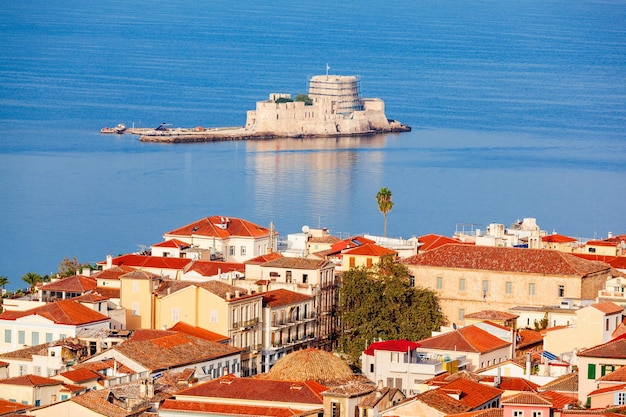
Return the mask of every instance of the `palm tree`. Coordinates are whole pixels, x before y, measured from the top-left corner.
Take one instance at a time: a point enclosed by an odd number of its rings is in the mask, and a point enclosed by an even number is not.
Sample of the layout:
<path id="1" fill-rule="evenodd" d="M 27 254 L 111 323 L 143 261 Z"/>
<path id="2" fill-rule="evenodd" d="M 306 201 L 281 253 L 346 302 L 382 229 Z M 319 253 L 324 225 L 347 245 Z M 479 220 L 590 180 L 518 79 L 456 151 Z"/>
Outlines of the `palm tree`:
<path id="1" fill-rule="evenodd" d="M 377 193 L 376 197 L 378 204 L 379 212 L 383 213 L 384 219 L 384 235 L 386 238 L 387 232 L 387 213 L 392 209 L 394 204 L 392 200 L 392 192 L 388 188 L 384 187 Z"/>
<path id="2" fill-rule="evenodd" d="M 37 283 L 41 282 L 44 278 L 42 276 L 36 273 L 32 272 L 28 272 L 21 277 L 23 281 L 29 284 L 30 289 L 31 293 L 35 290 Z"/>
<path id="3" fill-rule="evenodd" d="M 1 275 L 0 276 L 0 287 L 4 290 L 5 285 L 9 284 L 9 280 L 7 276 Z"/>

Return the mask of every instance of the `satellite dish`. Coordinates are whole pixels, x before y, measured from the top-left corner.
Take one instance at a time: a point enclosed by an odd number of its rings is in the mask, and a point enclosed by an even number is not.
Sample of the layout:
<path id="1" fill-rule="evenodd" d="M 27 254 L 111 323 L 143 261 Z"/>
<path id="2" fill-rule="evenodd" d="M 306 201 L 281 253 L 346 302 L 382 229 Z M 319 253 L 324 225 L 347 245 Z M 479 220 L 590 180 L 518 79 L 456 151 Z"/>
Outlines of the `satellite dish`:
<path id="1" fill-rule="evenodd" d="M 305 225 L 302 228 L 302 232 L 306 234 L 308 234 L 310 230 L 309 226 Z"/>

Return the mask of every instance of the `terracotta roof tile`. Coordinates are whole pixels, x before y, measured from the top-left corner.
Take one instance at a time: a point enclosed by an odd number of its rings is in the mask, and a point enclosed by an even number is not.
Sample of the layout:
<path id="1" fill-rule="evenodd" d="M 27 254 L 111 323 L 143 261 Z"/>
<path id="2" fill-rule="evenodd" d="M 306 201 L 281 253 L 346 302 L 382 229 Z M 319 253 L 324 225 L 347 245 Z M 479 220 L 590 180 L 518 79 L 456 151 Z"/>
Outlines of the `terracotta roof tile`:
<path id="1" fill-rule="evenodd" d="M 130 411 L 109 402 L 103 397 L 110 391 L 104 390 L 99 391 L 91 391 L 84 394 L 73 397 L 69 400 L 97 413 L 99 413 L 107 417 L 126 417 L 131 415 L 135 415 L 141 410 L 134 409 Z M 145 409 L 149 408 L 150 404 L 146 404 Z"/>
<path id="2" fill-rule="evenodd" d="M 604 303 L 600 303 L 592 304 L 591 306 L 607 315 L 611 315 L 621 313 L 623 313 L 624 309 L 620 306 L 612 302 L 602 302 Z"/>
<path id="3" fill-rule="evenodd" d="M 443 386 L 438 390 L 457 390 L 461 392 L 460 403 L 474 409 L 501 396 L 504 391 L 501 389 L 486 385 L 462 378 L 459 378 Z"/>
<path id="4" fill-rule="evenodd" d="M 237 404 L 224 404 L 201 401 L 185 401 L 168 399 L 161 405 L 160 410 L 169 411 L 175 411 L 216 415 L 251 416 L 284 417 L 297 416 L 305 412 L 302 410 L 291 409 L 290 407 L 266 406 L 261 406 Z"/>
<path id="5" fill-rule="evenodd" d="M 494 320 L 503 321 L 515 319 L 519 318 L 519 315 L 509 313 L 495 310 L 484 310 L 479 312 L 467 314 L 464 316 L 471 319 L 490 320 Z"/>
<path id="6" fill-rule="evenodd" d="M 514 377 L 502 376 L 500 384 L 497 388 L 507 391 L 532 392 L 537 392 L 539 388 L 539 385 L 533 382 L 521 377 Z M 485 383 L 493 385 L 494 381 L 496 377 L 492 376 L 482 375 L 480 381 L 481 383 L 485 384 Z"/>
<path id="7" fill-rule="evenodd" d="M 454 417 L 504 417 L 504 408 L 488 408 L 484 409 L 465 413 L 459 413 L 454 415 Z"/>
<path id="8" fill-rule="evenodd" d="M 26 405 L 11 401 L 0 399 L 0 415 L 7 415 L 10 413 L 14 412 L 16 413 L 21 411 L 26 410 L 32 407 L 31 405 Z M 24 414 L 19 414 L 22 415 Z"/>
<path id="9" fill-rule="evenodd" d="M 397 255 L 396 251 L 371 243 L 369 244 L 364 244 L 360 246 L 354 248 L 346 249 L 343 254 L 355 255 L 370 256 L 375 256 L 377 257 L 389 255 Z"/>
<path id="10" fill-rule="evenodd" d="M 578 399 L 577 392 L 573 393 L 566 394 L 551 390 L 550 390 L 539 393 L 541 396 L 546 399 L 552 403 L 552 408 L 559 410 L 564 409 L 567 405 L 576 404 L 578 403 Z"/>
<path id="11" fill-rule="evenodd" d="M 168 279 L 162 281 L 158 288 L 155 292 L 160 296 L 166 296 L 192 286 L 206 290 L 225 300 L 227 299 L 227 294 L 231 294 L 231 301 L 253 297 L 260 297 L 259 293 L 248 294 L 247 289 L 235 286 L 222 281 L 215 280 L 198 282 L 194 281 L 172 280 L 166 280 Z M 240 297 L 235 297 L 237 291 L 240 293 Z"/>
<path id="12" fill-rule="evenodd" d="M 69 277 L 63 278 L 53 282 L 38 286 L 39 289 L 43 291 L 77 292 L 82 293 L 95 289 L 97 282 L 95 278 L 81 275 L 74 275 Z"/>
<path id="13" fill-rule="evenodd" d="M 457 414 L 467 412 L 472 410 L 472 407 L 461 403 L 457 400 L 453 398 L 444 391 L 440 389 L 435 389 L 433 390 L 429 390 L 414 397 L 416 401 L 419 401 L 445 414 Z"/>
<path id="14" fill-rule="evenodd" d="M 308 242 L 310 243 L 314 243 L 333 244 L 339 242 L 341 239 L 335 236 L 330 235 L 326 235 L 324 236 L 314 236 L 309 238 Z"/>
<path id="15" fill-rule="evenodd" d="M 213 342 L 178 332 L 170 332 L 164 331 L 161 336 L 150 339 L 135 339 L 137 332 L 127 341 L 111 348 L 148 369 L 152 371 L 163 370 L 232 355 L 239 353 L 243 350 L 227 345 Z"/>
<path id="16" fill-rule="evenodd" d="M 557 234 L 550 234 L 552 235 L 543 236 L 542 238 L 542 242 L 557 243 L 564 243 L 575 242 L 578 240 L 576 239 L 568 236 Z"/>
<path id="17" fill-rule="evenodd" d="M 120 288 L 106 287 L 95 287 L 97 288 L 93 291 L 99 294 L 108 299 L 115 298 L 120 298 Z"/>
<path id="18" fill-rule="evenodd" d="M 328 262 L 325 260 L 312 259 L 306 258 L 286 257 L 282 257 L 267 262 L 261 265 L 263 267 L 271 268 L 269 267 L 280 268 L 305 269 L 318 269 L 323 267 Z"/>
<path id="19" fill-rule="evenodd" d="M 610 266 L 602 262 L 588 261 L 569 254 L 558 251 L 535 249 L 477 246 L 457 244 L 448 244 L 427 252 L 406 258 L 402 262 L 407 265 L 482 270 L 506 272 L 519 272 L 551 275 L 584 276 L 594 273 L 609 271 Z"/>
<path id="20" fill-rule="evenodd" d="M 626 359 L 626 337 L 621 336 L 606 343 L 580 351 L 577 356 L 592 357 L 610 358 L 617 359 Z"/>
<path id="21" fill-rule="evenodd" d="M 181 270 L 192 261 L 191 259 L 183 258 L 150 256 L 133 254 L 127 254 L 112 259 L 113 265 L 120 266 L 127 266 L 135 268 L 153 268 L 166 269 Z M 122 278 L 133 276 L 133 272 L 120 276 Z M 100 262 L 101 265 L 104 262 Z"/>
<path id="22" fill-rule="evenodd" d="M 618 369 L 605 375 L 598 379 L 600 381 L 624 382 L 626 382 L 626 366 L 623 366 Z"/>
<path id="23" fill-rule="evenodd" d="M 499 338 L 476 326 L 467 326 L 460 329 L 435 336 L 419 341 L 421 348 L 444 350 L 456 350 L 462 352 L 476 352 L 485 353 L 511 345 L 510 343 Z"/>
<path id="24" fill-rule="evenodd" d="M 7 385 L 11 385 L 30 386 L 34 387 L 45 386 L 62 385 L 62 381 L 50 378 L 29 374 L 28 375 L 24 375 L 1 380 L 0 384 Z"/>
<path id="25" fill-rule="evenodd" d="M 184 268 L 185 273 L 193 271 L 202 276 L 210 277 L 231 272 L 238 272 L 242 274 L 245 273 L 245 264 L 241 263 L 214 261 L 207 261 L 195 260 Z"/>
<path id="26" fill-rule="evenodd" d="M 563 375 L 548 383 L 544 385 L 539 388 L 540 391 L 554 391 L 562 393 L 578 393 L 578 372 L 574 372 Z"/>
<path id="27" fill-rule="evenodd" d="M 177 239 L 170 239 L 156 244 L 150 245 L 153 247 L 172 248 L 183 249 L 188 248 L 192 245 L 188 243 Z"/>
<path id="28" fill-rule="evenodd" d="M 506 398 L 502 400 L 502 404 L 528 405 L 536 405 L 552 407 L 552 402 L 538 394 L 534 393 L 524 392 Z"/>
<path id="29" fill-rule="evenodd" d="M 84 294 L 80 296 L 71 298 L 74 300 L 83 303 L 95 303 L 107 300 L 110 298 L 95 292 L 89 292 L 91 293 Z"/>
<path id="30" fill-rule="evenodd" d="M 523 329 L 519 329 L 518 333 L 521 339 L 521 340 L 517 341 L 516 344 L 517 349 L 523 349 L 529 346 L 535 345 L 536 344 L 543 343 L 543 335 L 539 332 L 533 330 Z"/>
<path id="31" fill-rule="evenodd" d="M 102 375 L 90 369 L 83 368 L 81 369 L 76 369 L 63 372 L 58 374 L 76 383 L 79 383 L 95 379 L 98 379 L 102 377 Z"/>
<path id="32" fill-rule="evenodd" d="M 322 392 L 328 390 L 325 386 L 311 381 L 307 382 L 295 382 L 264 379 L 240 378 L 231 375 L 227 375 L 178 392 L 177 397 L 189 396 L 194 397 L 202 397 L 204 401 L 213 398 L 224 398 L 254 401 L 264 401 L 276 403 L 282 403 L 286 402 L 296 404 L 323 404 Z"/>
<path id="33" fill-rule="evenodd" d="M 352 236 L 354 237 L 347 238 L 337 242 L 331 246 L 330 252 L 340 252 L 346 249 L 355 247 L 370 243 L 374 243 L 376 242 L 363 236 Z"/>
<path id="34" fill-rule="evenodd" d="M 278 252 L 271 252 L 271 253 L 263 255 L 261 255 L 251 259 L 245 261 L 244 264 L 262 264 L 270 261 L 273 260 L 284 257 L 283 255 Z"/>
<path id="35" fill-rule="evenodd" d="M 38 315 L 52 321 L 56 324 L 77 325 L 109 320 L 109 318 L 100 313 L 89 308 L 72 299 L 67 299 L 47 304 L 43 306 L 24 311 L 6 311 L 0 314 L 0 319 L 9 320 L 15 320 L 22 317 L 26 317 L 32 315 Z"/>
<path id="36" fill-rule="evenodd" d="M 192 236 L 215 237 L 222 239 L 228 238 L 232 236 L 260 238 L 269 236 L 270 230 L 266 228 L 239 218 L 216 216 L 211 216 L 199 220 L 166 233 L 166 235 L 175 236 Z"/>
<path id="37" fill-rule="evenodd" d="M 263 299 L 263 305 L 273 308 L 284 306 L 296 303 L 311 300 L 315 297 L 283 289 L 274 290 L 262 293 Z"/>
<path id="38" fill-rule="evenodd" d="M 210 341 L 220 343 L 226 343 L 230 340 L 229 337 L 210 331 L 200 327 L 190 325 L 184 322 L 180 321 L 168 330 L 173 331 L 180 332 L 196 337 Z"/>
<path id="39" fill-rule="evenodd" d="M 428 234 L 423 236 L 418 237 L 418 242 L 423 244 L 417 249 L 421 252 L 423 252 L 434 249 L 449 243 L 456 244 L 462 243 L 459 239 L 450 238 L 445 236 L 433 234 Z"/>
<path id="40" fill-rule="evenodd" d="M 607 387 L 597 389 L 586 395 L 588 396 L 593 396 L 603 394 L 609 392 L 626 392 L 626 384 L 620 384 L 618 385 L 614 385 Z"/>
<path id="41" fill-rule="evenodd" d="M 99 271 L 92 274 L 92 277 L 99 279 L 103 279 L 112 280 L 119 279 L 119 277 L 135 270 L 135 268 L 129 266 L 123 265 L 115 265 L 110 268 Z"/>

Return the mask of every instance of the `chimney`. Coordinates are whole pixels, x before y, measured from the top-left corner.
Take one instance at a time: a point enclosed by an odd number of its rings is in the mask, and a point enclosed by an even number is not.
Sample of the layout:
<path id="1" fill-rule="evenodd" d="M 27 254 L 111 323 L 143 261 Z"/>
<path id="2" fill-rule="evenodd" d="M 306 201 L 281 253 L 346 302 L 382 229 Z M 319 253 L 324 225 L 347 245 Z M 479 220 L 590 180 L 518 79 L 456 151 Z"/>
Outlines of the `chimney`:
<path id="1" fill-rule="evenodd" d="M 498 389 L 501 384 L 501 367 L 498 367 L 497 370 L 497 375 L 494 379 L 494 387 Z"/>
<path id="2" fill-rule="evenodd" d="M 147 398 L 151 398 L 154 397 L 154 383 L 152 379 L 150 377 L 147 382 L 147 390 L 146 394 Z"/>
<path id="3" fill-rule="evenodd" d="M 241 294 L 239 290 L 235 290 L 235 298 L 240 298 Z"/>
<path id="4" fill-rule="evenodd" d="M 108 269 L 112 268 L 112 257 L 109 253 L 106 258 L 106 268 L 104 269 Z"/>
<path id="5" fill-rule="evenodd" d="M 525 375 L 527 379 L 530 377 L 531 369 L 531 354 L 530 352 L 526 354 L 526 362 Z"/>
<path id="6" fill-rule="evenodd" d="M 87 267 L 83 267 L 81 273 L 81 275 L 86 276 L 91 276 L 91 268 Z"/>
<path id="7" fill-rule="evenodd" d="M 139 393 L 140 398 L 145 398 L 146 396 L 146 380 L 142 380 L 139 384 L 140 391 Z"/>
<path id="8" fill-rule="evenodd" d="M 226 299 L 227 301 L 231 300 L 232 296 L 232 293 L 228 292 L 226 292 Z"/>

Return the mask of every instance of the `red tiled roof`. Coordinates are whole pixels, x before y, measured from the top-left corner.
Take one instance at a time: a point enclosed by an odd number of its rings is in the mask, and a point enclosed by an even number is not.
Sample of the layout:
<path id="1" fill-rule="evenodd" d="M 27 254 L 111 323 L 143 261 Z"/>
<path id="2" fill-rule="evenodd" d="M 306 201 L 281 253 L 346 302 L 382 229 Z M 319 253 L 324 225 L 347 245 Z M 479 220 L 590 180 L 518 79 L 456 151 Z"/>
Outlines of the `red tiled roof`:
<path id="1" fill-rule="evenodd" d="M 220 343 L 228 342 L 230 340 L 229 337 L 207 330 L 203 328 L 191 325 L 181 321 L 180 321 L 168 330 L 173 331 L 180 332 L 196 337 L 210 341 Z"/>
<path id="2" fill-rule="evenodd" d="M 554 409 L 562 410 L 566 405 L 578 403 L 578 398 L 576 393 L 570 394 L 564 394 L 553 390 L 549 390 L 540 393 L 541 396 L 551 402 Z"/>
<path id="3" fill-rule="evenodd" d="M 592 304 L 591 307 L 593 307 L 600 311 L 606 315 L 610 315 L 622 313 L 624 310 L 622 307 L 612 302 L 604 302 L 602 303 Z"/>
<path id="4" fill-rule="evenodd" d="M 96 292 L 92 292 L 94 293 L 88 293 L 77 297 L 73 297 L 72 299 L 79 302 L 86 303 L 94 303 L 104 301 L 112 297 L 108 297 L 100 294 Z"/>
<path id="5" fill-rule="evenodd" d="M 330 250 L 332 254 L 334 252 L 339 252 L 345 249 L 350 248 L 357 247 L 366 244 L 371 243 L 375 243 L 375 241 L 369 239 L 362 236 L 354 236 L 340 241 L 332 245 Z"/>
<path id="6" fill-rule="evenodd" d="M 161 257 L 141 255 L 131 254 L 127 254 L 112 259 L 113 265 L 120 266 L 127 266 L 137 268 L 151 268 L 168 269 L 181 270 L 192 261 L 191 259 L 170 257 Z M 132 272 L 119 277 L 122 278 L 134 273 Z M 100 262 L 101 265 L 104 262 Z"/>
<path id="7" fill-rule="evenodd" d="M 618 369 L 605 375 L 598 379 L 600 381 L 623 382 L 626 382 L 626 366 L 623 366 Z"/>
<path id="8" fill-rule="evenodd" d="M 274 268 L 308 269 L 313 270 L 319 269 L 325 266 L 329 262 L 323 259 L 314 259 L 295 257 L 282 257 L 267 262 L 261 265 L 262 267 L 267 268 L 273 267 Z"/>
<path id="9" fill-rule="evenodd" d="M 457 414 L 467 412 L 472 410 L 472 408 L 460 402 L 449 395 L 443 390 L 439 388 L 439 389 L 428 390 L 414 397 L 416 401 L 419 401 L 445 414 Z"/>
<path id="10" fill-rule="evenodd" d="M 92 370 L 84 368 L 79 369 L 75 369 L 64 372 L 58 374 L 76 383 L 79 383 L 95 379 L 100 379 L 101 375 Z"/>
<path id="11" fill-rule="evenodd" d="M 84 394 L 73 397 L 69 400 L 98 414 L 109 417 L 118 417 L 135 416 L 140 414 L 142 408 L 150 407 L 150 404 L 147 404 L 141 408 L 137 409 L 135 408 L 129 411 L 124 408 L 107 401 L 104 397 L 108 392 L 108 390 L 97 391 L 91 391 Z"/>
<path id="12" fill-rule="evenodd" d="M 459 378 L 449 383 L 438 389 L 455 390 L 459 390 L 461 393 L 460 402 L 465 405 L 474 409 L 492 400 L 497 397 L 500 397 L 504 391 L 501 389 L 486 385 L 462 378 Z"/>
<path id="13" fill-rule="evenodd" d="M 136 268 L 124 265 L 115 265 L 110 268 L 100 271 L 93 273 L 92 277 L 99 279 L 103 279 L 112 280 L 119 279 L 120 276 L 136 270 Z"/>
<path id="14" fill-rule="evenodd" d="M 168 399 L 161 405 L 159 409 L 169 411 L 176 411 L 194 413 L 199 413 L 240 416 L 255 416 L 278 417 L 287 417 L 301 415 L 305 411 L 291 409 L 290 407 L 264 406 L 260 406 L 232 404 L 225 404 L 195 401 L 185 401 Z"/>
<path id="15" fill-rule="evenodd" d="M 542 242 L 559 243 L 577 242 L 577 239 L 571 237 L 558 234 L 553 234 L 551 235 L 543 236 L 542 238 Z"/>
<path id="16" fill-rule="evenodd" d="M 425 252 L 439 247 L 449 243 L 456 244 L 462 243 L 459 239 L 450 238 L 445 236 L 433 234 L 428 234 L 423 236 L 418 237 L 418 242 L 423 244 L 417 249 L 421 252 Z"/>
<path id="17" fill-rule="evenodd" d="M 99 294 L 108 299 L 115 298 L 120 298 L 120 288 L 108 287 L 95 287 L 97 288 L 93 291 L 98 294 Z"/>
<path id="18" fill-rule="evenodd" d="M 626 384 L 617 384 L 619 385 L 614 385 L 607 387 L 597 389 L 586 395 L 590 396 L 593 396 L 603 394 L 609 392 L 622 391 L 626 391 Z"/>
<path id="19" fill-rule="evenodd" d="M 270 230 L 266 228 L 242 219 L 229 217 L 213 216 L 201 219 L 172 231 L 166 233 L 166 235 L 175 236 L 192 236 L 215 237 L 221 239 L 229 238 L 234 236 L 241 237 L 249 237 L 256 238 L 269 237 Z M 221 228 L 220 225 L 227 225 Z"/>
<path id="20" fill-rule="evenodd" d="M 62 387 L 61 391 L 71 392 L 72 393 L 76 393 L 82 391 L 86 391 L 88 387 L 86 387 L 79 385 L 65 383 L 61 385 L 63 386 Z"/>
<path id="21" fill-rule="evenodd" d="M 390 351 L 397 352 L 406 352 L 409 350 L 413 350 L 421 346 L 420 343 L 408 341 L 408 340 L 403 339 L 401 340 L 393 340 L 377 342 L 371 343 L 364 352 L 366 355 L 373 356 L 376 350 Z"/>
<path id="22" fill-rule="evenodd" d="M 24 311 L 6 311 L 0 314 L 0 319 L 9 320 L 15 320 L 22 317 L 33 315 L 37 315 L 45 318 L 57 324 L 78 325 L 108 320 L 109 318 L 100 313 L 89 308 L 72 299 L 62 300 Z"/>
<path id="23" fill-rule="evenodd" d="M 493 310 L 485 310 L 478 312 L 465 315 L 465 318 L 487 320 L 492 320 L 505 321 L 519 318 L 519 315 L 517 315 L 505 312 Z"/>
<path id="24" fill-rule="evenodd" d="M 227 299 L 227 294 L 231 294 L 231 299 L 228 301 L 234 301 L 249 298 L 262 296 L 258 293 L 248 294 L 248 292 L 245 288 L 234 286 L 220 280 L 200 281 L 202 282 L 179 280 L 169 280 L 163 280 L 155 292 L 160 296 L 166 296 L 192 286 L 206 290 L 225 300 Z M 235 296 L 239 291 L 239 297 Z"/>
<path id="25" fill-rule="evenodd" d="M 31 405 L 26 405 L 17 403 L 17 402 L 0 399 L 0 415 L 7 415 L 10 413 L 17 413 L 21 411 L 26 410 L 32 407 Z M 22 415 L 24 414 L 19 414 Z"/>
<path id="26" fill-rule="evenodd" d="M 578 356 L 602 358 L 622 359 L 626 359 L 626 338 L 623 337 L 624 335 L 606 343 L 599 345 L 583 350 L 578 353 Z"/>
<path id="27" fill-rule="evenodd" d="M 312 381 L 302 383 L 300 382 L 281 381 L 265 379 L 239 378 L 232 375 L 227 375 L 178 392 L 176 396 L 198 396 L 204 399 L 217 398 L 224 398 L 254 401 L 264 401 L 272 403 L 289 403 L 316 404 L 323 405 L 322 391 L 327 391 L 327 387 Z"/>
<path id="28" fill-rule="evenodd" d="M 62 381 L 50 378 L 29 374 L 27 375 L 19 376 L 6 379 L 0 381 L 0 384 L 9 385 L 32 386 L 32 387 L 43 386 L 61 385 Z"/>
<path id="29" fill-rule="evenodd" d="M 475 352 L 484 353 L 508 346 L 511 344 L 475 326 L 467 326 L 455 331 L 449 332 L 419 341 L 422 348 L 444 350 L 456 350 L 462 352 Z"/>
<path id="30" fill-rule="evenodd" d="M 529 346 L 543 342 L 543 335 L 539 332 L 533 330 L 523 329 L 519 329 L 517 333 L 521 336 L 521 340 L 516 343 L 517 349 L 522 349 Z"/>
<path id="31" fill-rule="evenodd" d="M 454 244 L 447 244 L 436 249 L 404 259 L 402 262 L 407 265 L 482 270 L 506 272 L 518 272 L 551 275 L 584 276 L 598 272 L 608 271 L 610 266 L 602 262 L 588 261 L 569 254 L 558 251 L 536 249 L 478 246 Z"/>
<path id="32" fill-rule="evenodd" d="M 214 261 L 205 261 L 195 260 L 184 268 L 185 273 L 193 271 L 199 274 L 199 275 L 209 277 L 231 272 L 245 273 L 245 264 L 241 263 Z"/>
<path id="33" fill-rule="evenodd" d="M 586 242 L 586 246 L 596 246 L 613 247 L 617 247 L 619 244 L 619 242 L 615 242 L 603 240 L 595 240 L 593 241 L 588 241 Z"/>
<path id="34" fill-rule="evenodd" d="M 96 288 L 97 282 L 95 278 L 81 275 L 74 275 L 69 277 L 63 278 L 57 281 L 39 286 L 40 290 L 46 291 L 73 292 L 82 293 Z"/>
<path id="35" fill-rule="evenodd" d="M 398 253 L 395 251 L 372 243 L 368 243 L 357 247 L 348 249 L 343 252 L 345 254 L 355 255 L 370 256 L 376 256 L 378 257 L 388 255 L 395 255 Z"/>
<path id="36" fill-rule="evenodd" d="M 552 403 L 548 399 L 544 398 L 540 395 L 535 393 L 524 392 L 517 394 L 513 395 L 502 400 L 502 404 L 527 405 L 536 405 L 552 407 Z"/>
<path id="37" fill-rule="evenodd" d="M 315 297 L 283 289 L 278 289 L 263 293 L 263 303 L 264 307 L 268 306 L 272 308 L 288 305 L 313 299 Z"/>
<path id="38" fill-rule="evenodd" d="M 263 255 L 261 255 L 251 259 L 245 261 L 244 264 L 261 264 L 283 257 L 283 255 L 278 252 L 271 252 L 271 253 Z"/>
<path id="39" fill-rule="evenodd" d="M 174 248 L 181 249 L 187 248 L 191 246 L 189 243 L 182 241 L 178 239 L 170 239 L 156 244 L 150 245 L 153 247 Z"/>
<path id="40" fill-rule="evenodd" d="M 499 388 L 506 391 L 533 392 L 537 392 L 539 388 L 539 385 L 533 382 L 521 377 L 505 377 L 501 377 L 501 381 L 498 387 Z M 496 376 L 491 376 L 486 375 L 481 376 L 480 383 L 487 383 L 493 386 Z"/>

